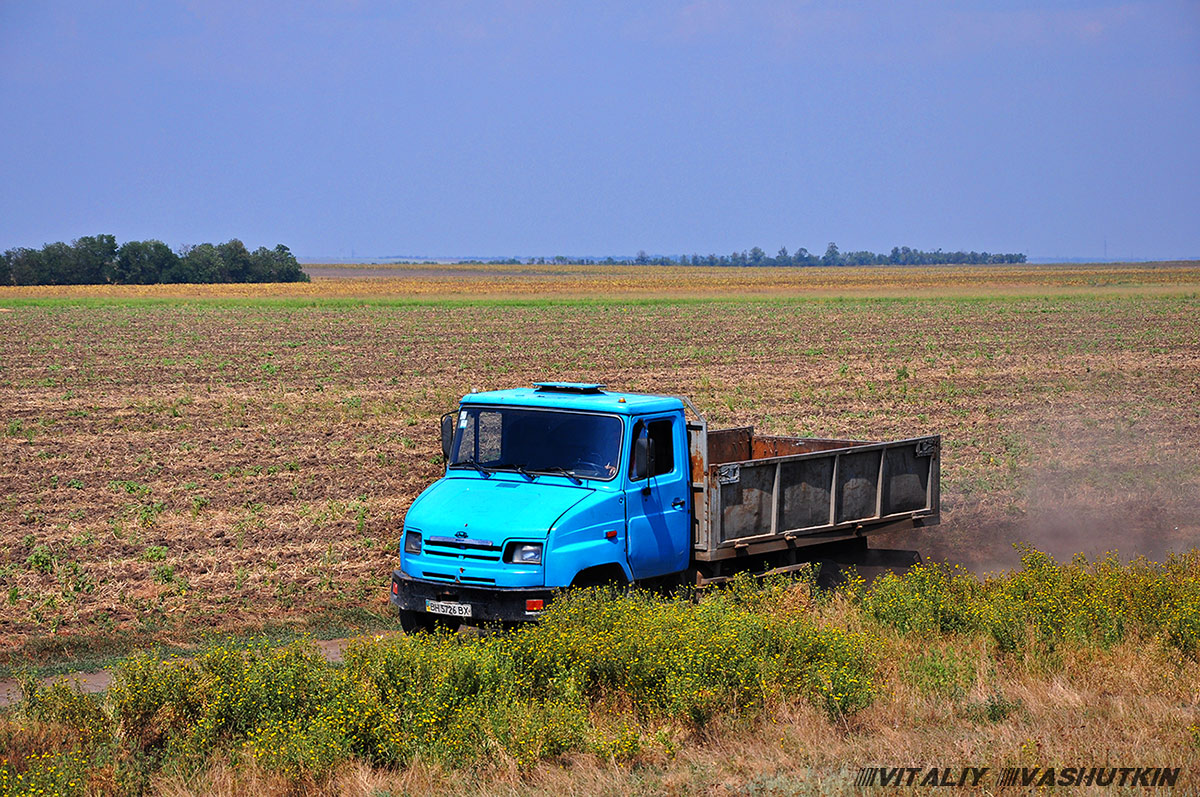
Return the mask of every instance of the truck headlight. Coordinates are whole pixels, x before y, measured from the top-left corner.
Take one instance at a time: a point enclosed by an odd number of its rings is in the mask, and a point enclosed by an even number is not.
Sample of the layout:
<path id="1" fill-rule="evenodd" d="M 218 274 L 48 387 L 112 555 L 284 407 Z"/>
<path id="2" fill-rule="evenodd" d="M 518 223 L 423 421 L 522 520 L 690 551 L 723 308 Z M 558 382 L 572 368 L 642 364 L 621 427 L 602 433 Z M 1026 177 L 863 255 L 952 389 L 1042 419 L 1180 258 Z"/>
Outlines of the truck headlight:
<path id="1" fill-rule="evenodd" d="M 541 564 L 543 547 L 542 543 L 512 543 L 508 548 L 506 561 L 516 564 Z"/>
<path id="2" fill-rule="evenodd" d="M 404 550 L 406 553 L 420 555 L 422 548 L 422 536 L 420 532 L 414 531 L 409 531 L 405 533 Z"/>

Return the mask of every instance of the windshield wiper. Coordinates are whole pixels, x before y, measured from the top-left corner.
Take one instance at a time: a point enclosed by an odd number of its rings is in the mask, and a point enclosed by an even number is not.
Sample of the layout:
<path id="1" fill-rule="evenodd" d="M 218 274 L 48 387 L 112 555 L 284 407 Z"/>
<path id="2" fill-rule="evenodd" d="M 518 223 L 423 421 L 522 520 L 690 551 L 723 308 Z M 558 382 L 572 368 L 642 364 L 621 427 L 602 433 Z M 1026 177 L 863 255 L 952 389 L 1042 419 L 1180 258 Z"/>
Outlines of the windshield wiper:
<path id="1" fill-rule="evenodd" d="M 557 467 L 551 467 L 546 469 L 547 472 L 554 472 L 559 473 L 566 477 L 575 484 L 579 485 L 583 483 L 582 479 L 577 476 L 574 472 L 561 467 L 555 466 Z"/>
<path id="2" fill-rule="evenodd" d="M 504 463 L 495 466 L 495 468 L 499 470 L 504 469 L 512 469 L 519 473 L 530 481 L 534 481 L 536 477 L 522 466 L 517 464 Z"/>
<path id="3" fill-rule="evenodd" d="M 492 471 L 482 466 L 473 458 L 467 458 L 454 463 L 454 465 L 469 465 L 475 469 L 486 478 L 488 478 L 493 475 Z"/>

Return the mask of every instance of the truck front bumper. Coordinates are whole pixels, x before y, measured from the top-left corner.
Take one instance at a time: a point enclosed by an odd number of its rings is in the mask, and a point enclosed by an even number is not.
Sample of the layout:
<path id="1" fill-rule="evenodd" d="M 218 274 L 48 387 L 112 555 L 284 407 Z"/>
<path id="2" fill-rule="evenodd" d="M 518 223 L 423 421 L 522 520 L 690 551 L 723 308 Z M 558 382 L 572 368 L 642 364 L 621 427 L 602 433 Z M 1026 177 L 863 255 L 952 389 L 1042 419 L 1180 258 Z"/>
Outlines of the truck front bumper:
<path id="1" fill-rule="evenodd" d="M 531 610 L 530 605 L 548 607 L 555 590 L 543 588 L 520 588 L 478 587 L 418 580 L 399 570 L 394 570 L 392 577 L 389 602 L 400 611 L 427 612 L 427 602 L 459 604 L 470 606 L 470 617 L 435 615 L 450 620 L 457 620 L 470 625 L 493 622 L 516 622 L 538 620 L 542 610 Z"/>

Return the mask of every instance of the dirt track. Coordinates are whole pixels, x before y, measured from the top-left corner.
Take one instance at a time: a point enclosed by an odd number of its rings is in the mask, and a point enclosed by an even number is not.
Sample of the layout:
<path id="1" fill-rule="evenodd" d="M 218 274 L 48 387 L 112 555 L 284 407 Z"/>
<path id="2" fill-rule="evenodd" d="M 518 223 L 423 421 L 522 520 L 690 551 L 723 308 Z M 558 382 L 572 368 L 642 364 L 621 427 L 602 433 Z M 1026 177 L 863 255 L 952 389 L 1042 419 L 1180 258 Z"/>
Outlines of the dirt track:
<path id="1" fill-rule="evenodd" d="M 42 682 L 47 685 L 60 681 L 76 684 L 81 691 L 87 694 L 94 694 L 106 691 L 112 681 L 112 674 L 110 670 L 96 670 L 43 678 Z M 323 655 L 328 662 L 341 662 L 342 652 L 350 639 L 343 638 L 331 640 L 314 640 L 313 644 Z M 0 679 L 0 709 L 16 704 L 21 698 L 20 682 L 15 678 Z"/>

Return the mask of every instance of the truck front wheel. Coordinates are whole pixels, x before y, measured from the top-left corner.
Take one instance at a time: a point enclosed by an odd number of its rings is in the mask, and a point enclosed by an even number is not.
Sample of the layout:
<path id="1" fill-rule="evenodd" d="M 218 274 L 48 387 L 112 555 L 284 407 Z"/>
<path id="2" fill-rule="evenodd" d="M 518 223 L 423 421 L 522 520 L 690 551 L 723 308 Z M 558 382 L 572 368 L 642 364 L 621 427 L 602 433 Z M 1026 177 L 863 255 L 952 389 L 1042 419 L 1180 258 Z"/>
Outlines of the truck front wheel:
<path id="1" fill-rule="evenodd" d="M 410 634 L 420 631 L 428 631 L 432 630 L 432 624 L 424 613 L 420 613 L 409 610 L 399 610 L 399 616 L 400 624 L 402 629 L 405 633 Z"/>
<path id="2" fill-rule="evenodd" d="M 399 616 L 400 624 L 403 631 L 408 634 L 419 632 L 432 632 L 441 627 L 447 628 L 452 632 L 457 631 L 460 624 L 457 620 L 444 620 L 433 616 L 427 613 L 410 610 L 399 610 Z"/>
<path id="3" fill-rule="evenodd" d="M 620 590 L 628 584 L 624 571 L 616 563 L 588 568 L 579 572 L 572 581 L 571 587 L 609 587 Z"/>

